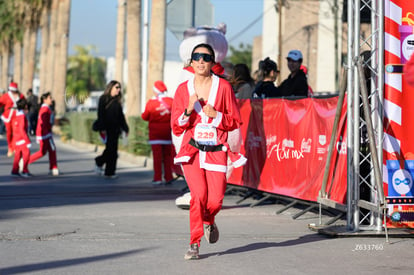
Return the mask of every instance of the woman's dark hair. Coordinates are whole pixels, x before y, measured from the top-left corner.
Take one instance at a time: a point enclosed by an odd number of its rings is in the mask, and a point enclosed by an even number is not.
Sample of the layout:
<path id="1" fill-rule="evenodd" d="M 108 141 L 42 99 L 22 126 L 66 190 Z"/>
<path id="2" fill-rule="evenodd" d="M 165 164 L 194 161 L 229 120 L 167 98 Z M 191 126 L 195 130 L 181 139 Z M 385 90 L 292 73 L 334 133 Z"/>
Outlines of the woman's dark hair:
<path id="1" fill-rule="evenodd" d="M 233 68 L 233 73 L 231 81 L 230 81 L 232 85 L 237 85 L 243 83 L 247 83 L 254 82 L 253 78 L 251 76 L 250 71 L 247 65 L 243 63 L 239 63 L 241 64 L 236 64 Z"/>
<path id="2" fill-rule="evenodd" d="M 111 80 L 107 85 L 104 92 L 104 95 L 110 95 L 112 89 L 115 85 L 119 84 L 121 86 L 120 82 L 119 82 L 115 80 Z"/>
<path id="3" fill-rule="evenodd" d="M 259 61 L 258 72 L 257 80 L 260 81 L 264 79 L 265 77 L 269 76 L 270 72 L 273 71 L 277 72 L 277 66 L 276 62 L 275 62 L 268 57 L 267 57 L 263 60 Z"/>
<path id="4" fill-rule="evenodd" d="M 16 102 L 17 110 L 23 110 L 28 106 L 28 102 L 27 101 L 25 98 L 22 98 L 20 99 Z"/>
<path id="5" fill-rule="evenodd" d="M 42 105 L 44 101 L 44 100 L 50 96 L 51 96 L 51 92 L 45 92 L 47 93 L 43 93 L 41 96 L 40 101 Z"/>
<path id="6" fill-rule="evenodd" d="M 193 49 L 191 53 L 191 57 L 189 58 L 191 58 L 196 49 L 201 48 L 206 48 L 212 56 L 213 57 L 213 61 L 211 62 L 215 63 L 215 53 L 211 45 L 205 43 L 201 43 L 201 44 L 196 45 Z M 192 60 L 189 61 L 192 62 Z"/>

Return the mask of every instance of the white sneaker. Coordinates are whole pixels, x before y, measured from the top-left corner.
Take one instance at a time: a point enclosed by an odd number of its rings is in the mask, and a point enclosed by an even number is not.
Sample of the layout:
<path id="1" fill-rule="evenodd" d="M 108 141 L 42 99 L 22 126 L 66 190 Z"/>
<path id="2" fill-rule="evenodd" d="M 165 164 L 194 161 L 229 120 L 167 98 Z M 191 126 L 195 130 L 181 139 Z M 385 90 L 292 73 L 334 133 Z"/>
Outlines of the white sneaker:
<path id="1" fill-rule="evenodd" d="M 162 181 L 152 181 L 152 184 L 155 185 L 161 185 L 162 183 Z"/>
<path id="2" fill-rule="evenodd" d="M 192 193 L 188 192 L 183 195 L 177 198 L 175 201 L 176 206 L 182 209 L 189 209 L 190 207 L 191 194 Z"/>
<path id="3" fill-rule="evenodd" d="M 101 176 L 105 173 L 104 172 L 103 168 L 95 164 L 94 171 L 97 175 Z"/>
<path id="4" fill-rule="evenodd" d="M 20 173 L 20 176 L 25 178 L 29 178 L 34 176 L 33 175 L 29 173 Z"/>
<path id="5" fill-rule="evenodd" d="M 58 169 L 59 168 L 54 168 L 50 170 L 49 174 L 53 176 L 57 176 L 61 174 L 60 173 Z"/>

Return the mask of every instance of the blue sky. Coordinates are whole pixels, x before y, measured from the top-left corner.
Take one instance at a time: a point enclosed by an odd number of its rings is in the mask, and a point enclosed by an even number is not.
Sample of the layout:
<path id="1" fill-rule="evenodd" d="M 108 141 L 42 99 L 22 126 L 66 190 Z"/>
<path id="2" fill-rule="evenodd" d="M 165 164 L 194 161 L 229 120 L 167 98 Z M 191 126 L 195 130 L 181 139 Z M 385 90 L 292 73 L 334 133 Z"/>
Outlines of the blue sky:
<path id="1" fill-rule="evenodd" d="M 115 51 L 116 33 L 117 0 L 72 0 L 69 41 L 69 54 L 72 54 L 74 45 L 93 45 L 97 47 L 97 54 L 101 56 L 114 56 Z M 241 43 L 248 44 L 252 44 L 255 36 L 261 35 L 262 29 L 262 22 L 261 18 L 263 11 L 263 2 L 260 0 L 210 0 L 214 8 L 214 20 L 213 27 L 222 22 L 227 23 L 227 32 L 226 36 L 230 44 L 237 47 Z M 167 44 L 166 59 L 178 59 L 178 47 L 179 43 L 172 34 L 167 34 Z"/>

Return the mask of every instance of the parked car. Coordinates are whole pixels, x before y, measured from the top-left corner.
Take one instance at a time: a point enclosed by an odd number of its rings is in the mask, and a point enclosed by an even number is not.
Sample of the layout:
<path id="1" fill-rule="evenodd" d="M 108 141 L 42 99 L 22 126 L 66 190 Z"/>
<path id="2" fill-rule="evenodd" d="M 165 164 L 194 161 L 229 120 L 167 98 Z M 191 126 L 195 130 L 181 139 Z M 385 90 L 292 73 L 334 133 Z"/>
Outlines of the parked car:
<path id="1" fill-rule="evenodd" d="M 91 91 L 89 97 L 85 100 L 83 104 L 78 105 L 76 109 L 79 112 L 89 112 L 96 111 L 97 109 L 100 96 L 105 92 L 103 91 Z"/>

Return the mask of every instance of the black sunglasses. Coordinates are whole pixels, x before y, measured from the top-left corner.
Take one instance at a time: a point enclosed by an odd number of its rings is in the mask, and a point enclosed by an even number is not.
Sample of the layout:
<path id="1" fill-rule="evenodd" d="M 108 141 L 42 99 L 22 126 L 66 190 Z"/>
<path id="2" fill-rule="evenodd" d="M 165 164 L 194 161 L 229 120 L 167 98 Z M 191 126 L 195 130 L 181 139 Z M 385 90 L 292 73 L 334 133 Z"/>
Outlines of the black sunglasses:
<path id="1" fill-rule="evenodd" d="M 193 53 L 191 59 L 197 61 L 199 61 L 201 57 L 206 62 L 212 62 L 213 60 L 213 56 L 209 54 L 203 53 Z"/>

